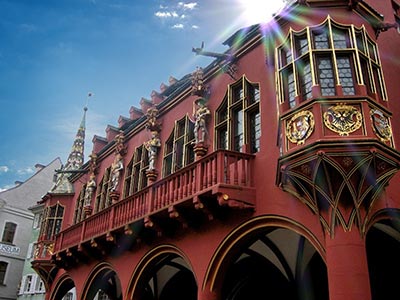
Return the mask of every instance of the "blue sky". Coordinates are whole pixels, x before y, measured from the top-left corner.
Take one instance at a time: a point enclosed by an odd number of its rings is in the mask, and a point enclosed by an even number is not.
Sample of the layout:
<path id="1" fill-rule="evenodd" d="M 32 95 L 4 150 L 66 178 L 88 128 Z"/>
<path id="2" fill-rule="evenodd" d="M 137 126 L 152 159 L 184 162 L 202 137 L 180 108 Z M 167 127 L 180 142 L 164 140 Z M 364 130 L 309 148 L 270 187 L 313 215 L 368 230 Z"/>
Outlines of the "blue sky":
<path id="1" fill-rule="evenodd" d="M 129 116 L 130 106 L 138 106 L 141 98 L 149 98 L 152 90 L 158 91 L 161 83 L 168 84 L 168 78 L 172 76 L 178 79 L 195 70 L 196 66 L 206 67 L 213 59 L 197 56 L 191 52 L 192 47 L 199 47 L 204 40 L 206 50 L 222 52 L 228 49 L 221 43 L 237 30 L 243 27 L 268 20 L 282 4 L 280 0 L 201 0 L 197 1 L 151 0 L 0 0 L 0 191 L 13 186 L 15 181 L 24 181 L 34 173 L 34 165 L 38 163 L 46 165 L 58 157 L 65 163 L 81 119 L 89 91 L 94 95 L 89 99 L 86 125 L 85 162 L 92 149 L 92 135 L 105 136 L 105 129 L 108 124 L 116 126 L 120 115 Z"/>

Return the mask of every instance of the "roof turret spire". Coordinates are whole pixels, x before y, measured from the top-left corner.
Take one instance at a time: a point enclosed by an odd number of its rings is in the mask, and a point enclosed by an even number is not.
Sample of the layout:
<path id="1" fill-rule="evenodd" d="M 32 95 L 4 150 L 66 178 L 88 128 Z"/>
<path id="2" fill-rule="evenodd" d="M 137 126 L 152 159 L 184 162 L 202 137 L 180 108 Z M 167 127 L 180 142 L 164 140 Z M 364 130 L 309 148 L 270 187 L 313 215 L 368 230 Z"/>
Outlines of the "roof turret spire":
<path id="1" fill-rule="evenodd" d="M 69 155 L 66 163 L 61 170 L 58 170 L 57 180 L 54 186 L 50 192 L 55 193 L 73 193 L 73 187 L 68 178 L 72 173 L 76 173 L 82 166 L 84 162 L 84 146 L 86 126 L 86 114 L 88 109 L 86 104 L 83 110 L 84 110 L 81 122 L 77 132 Z M 93 93 L 88 93 L 88 101 L 92 94 Z"/>
<path id="2" fill-rule="evenodd" d="M 73 145 L 65 166 L 64 169 L 66 171 L 79 169 L 83 164 L 84 158 L 84 146 L 85 134 L 86 126 L 85 128 L 86 118 L 86 113 L 88 109 L 85 105 L 83 116 L 74 141 Z"/>

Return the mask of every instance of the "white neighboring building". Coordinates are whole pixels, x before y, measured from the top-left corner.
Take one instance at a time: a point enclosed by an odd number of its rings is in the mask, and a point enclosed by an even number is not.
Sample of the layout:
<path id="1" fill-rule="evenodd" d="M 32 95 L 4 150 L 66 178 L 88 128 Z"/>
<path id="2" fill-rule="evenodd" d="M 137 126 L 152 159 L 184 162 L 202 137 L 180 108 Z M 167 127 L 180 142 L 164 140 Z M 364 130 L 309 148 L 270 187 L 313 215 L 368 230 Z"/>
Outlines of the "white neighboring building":
<path id="1" fill-rule="evenodd" d="M 53 180 L 56 169 L 60 169 L 61 165 L 61 160 L 57 158 L 46 166 L 40 165 L 36 165 L 37 172 L 26 181 L 12 188 L 0 193 L 0 300 L 4 300 L 17 299 L 18 292 L 25 260 L 32 237 L 33 213 L 28 209 L 41 200 L 42 196 L 50 190 L 54 184 Z"/>

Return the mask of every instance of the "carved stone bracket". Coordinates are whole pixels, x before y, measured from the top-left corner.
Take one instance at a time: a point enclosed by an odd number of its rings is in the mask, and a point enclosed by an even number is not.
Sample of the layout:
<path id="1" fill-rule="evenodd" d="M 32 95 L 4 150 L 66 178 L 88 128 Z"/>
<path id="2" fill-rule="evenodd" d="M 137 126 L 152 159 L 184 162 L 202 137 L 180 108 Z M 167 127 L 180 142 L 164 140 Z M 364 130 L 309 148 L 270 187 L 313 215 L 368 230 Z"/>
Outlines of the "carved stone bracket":
<path id="1" fill-rule="evenodd" d="M 400 155 L 392 150 L 387 146 L 376 142 L 368 145 L 354 143 L 350 148 L 345 142 L 341 148 L 339 143 L 324 146 L 317 150 L 303 153 L 303 157 L 286 157 L 280 160 L 277 184 L 285 191 L 296 197 L 308 206 L 315 214 L 319 215 L 320 222 L 329 234 L 333 237 L 335 227 L 340 225 L 347 231 L 351 230 L 352 226 L 358 226 L 362 232 L 368 219 L 368 215 L 384 189 L 391 179 L 399 170 Z M 220 204 L 224 202 L 221 198 Z"/>
<path id="2" fill-rule="evenodd" d="M 117 191 L 112 191 L 114 192 L 110 192 L 110 197 L 112 201 L 113 204 L 117 203 L 119 199 L 120 195 L 121 194 Z"/>
<path id="3" fill-rule="evenodd" d="M 92 213 L 93 209 L 91 206 L 86 206 L 85 205 L 84 210 L 85 217 L 89 217 Z"/>
<path id="4" fill-rule="evenodd" d="M 159 237 L 162 236 L 162 229 L 156 222 L 155 223 L 151 217 L 148 216 L 144 218 L 144 224 L 145 228 L 147 228 L 151 229 L 155 231 Z"/>
<path id="5" fill-rule="evenodd" d="M 209 147 L 202 142 L 195 144 L 193 150 L 196 156 L 196 159 L 200 159 L 202 157 L 207 154 L 208 148 Z"/>
<path id="6" fill-rule="evenodd" d="M 254 205 L 246 203 L 245 202 L 233 199 L 231 199 L 227 194 L 223 194 L 221 193 L 217 195 L 217 200 L 219 205 L 222 206 L 226 206 L 231 208 L 242 209 L 254 209 Z"/>
<path id="7" fill-rule="evenodd" d="M 146 172 L 146 176 L 150 184 L 156 181 L 158 175 L 158 171 L 154 169 L 150 170 L 147 170 Z"/>

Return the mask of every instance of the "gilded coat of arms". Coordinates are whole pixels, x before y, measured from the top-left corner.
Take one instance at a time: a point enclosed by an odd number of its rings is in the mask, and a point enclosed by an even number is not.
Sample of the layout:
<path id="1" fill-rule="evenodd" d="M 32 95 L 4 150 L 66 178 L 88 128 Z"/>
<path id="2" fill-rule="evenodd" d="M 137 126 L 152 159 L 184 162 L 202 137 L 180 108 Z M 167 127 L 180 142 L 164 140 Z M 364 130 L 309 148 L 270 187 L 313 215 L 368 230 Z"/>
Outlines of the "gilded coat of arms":
<path id="1" fill-rule="evenodd" d="M 304 144 L 305 140 L 311 135 L 313 131 L 315 126 L 314 117 L 311 111 L 302 111 L 297 113 L 287 122 L 286 129 L 286 136 L 292 143 L 296 143 L 298 145 Z"/>
<path id="2" fill-rule="evenodd" d="M 342 136 L 347 136 L 351 133 L 357 130 L 361 127 L 362 123 L 362 115 L 355 106 L 347 105 L 342 103 L 335 106 L 329 107 L 327 111 L 323 115 L 323 120 L 326 127 Z"/>
<path id="3" fill-rule="evenodd" d="M 392 131 L 389 122 L 388 117 L 384 116 L 383 112 L 377 109 L 374 109 L 370 110 L 370 115 L 372 123 L 372 127 L 375 133 L 381 141 L 385 142 L 389 140 L 392 136 Z"/>

